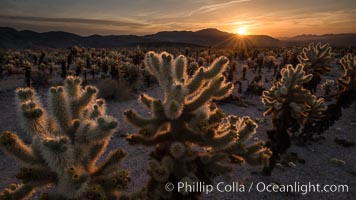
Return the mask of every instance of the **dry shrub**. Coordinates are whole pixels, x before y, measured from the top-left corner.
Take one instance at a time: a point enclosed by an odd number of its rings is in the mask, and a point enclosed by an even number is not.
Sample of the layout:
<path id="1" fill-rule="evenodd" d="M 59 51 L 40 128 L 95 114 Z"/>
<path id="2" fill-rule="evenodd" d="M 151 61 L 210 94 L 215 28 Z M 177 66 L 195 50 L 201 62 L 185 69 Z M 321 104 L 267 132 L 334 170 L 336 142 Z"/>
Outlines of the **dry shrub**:
<path id="1" fill-rule="evenodd" d="M 121 81 L 107 79 L 99 82 L 98 86 L 97 86 L 99 90 L 99 94 L 98 94 L 100 98 L 103 98 L 107 100 L 122 101 L 126 101 L 134 98 L 132 97 L 134 96 L 131 88 L 127 85 Z"/>

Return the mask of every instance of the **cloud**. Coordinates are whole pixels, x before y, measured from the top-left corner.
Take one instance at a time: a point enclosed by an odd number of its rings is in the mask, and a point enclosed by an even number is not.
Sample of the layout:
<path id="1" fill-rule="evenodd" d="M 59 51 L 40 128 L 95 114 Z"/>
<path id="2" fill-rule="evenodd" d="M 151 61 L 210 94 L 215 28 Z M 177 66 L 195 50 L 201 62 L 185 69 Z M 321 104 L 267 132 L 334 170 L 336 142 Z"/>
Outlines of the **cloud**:
<path id="1" fill-rule="evenodd" d="M 202 6 L 190 12 L 188 16 L 191 16 L 198 13 L 205 13 L 212 12 L 216 10 L 221 9 L 233 4 L 247 2 L 251 0 L 235 0 L 233 1 L 227 2 L 225 3 L 213 4 Z"/>
<path id="2" fill-rule="evenodd" d="M 75 18 L 53 18 L 43 17 L 21 16 L 14 16 L 0 15 L 0 20 L 2 21 L 25 22 L 32 22 L 49 23 L 53 23 L 80 24 L 90 25 L 111 26 L 129 26 L 135 28 L 143 27 L 147 26 L 147 24 L 142 22 L 138 22 L 133 20 L 113 20 L 97 19 Z"/>

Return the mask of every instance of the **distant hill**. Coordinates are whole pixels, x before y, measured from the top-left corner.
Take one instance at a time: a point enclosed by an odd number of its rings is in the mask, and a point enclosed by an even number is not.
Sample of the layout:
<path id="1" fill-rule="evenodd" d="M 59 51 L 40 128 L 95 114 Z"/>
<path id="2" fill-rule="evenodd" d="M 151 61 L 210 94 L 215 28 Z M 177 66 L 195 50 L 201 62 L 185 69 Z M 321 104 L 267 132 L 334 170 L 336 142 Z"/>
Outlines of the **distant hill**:
<path id="1" fill-rule="evenodd" d="M 0 48 L 33 48 L 40 47 L 61 48 L 73 46 L 75 45 L 89 47 L 104 47 L 108 48 L 115 47 L 125 47 L 137 45 L 138 43 L 153 42 L 151 41 L 146 41 L 146 39 L 141 37 L 132 35 L 114 36 L 104 36 L 94 35 L 85 37 L 70 33 L 59 31 L 55 31 L 40 33 L 24 30 L 26 31 L 18 31 L 12 28 L 6 28 L 0 28 Z"/>
<path id="2" fill-rule="evenodd" d="M 273 38 L 269 36 L 261 35 L 253 35 L 239 36 L 235 34 L 219 31 L 218 29 L 208 28 L 210 29 L 205 29 L 194 32 L 190 31 L 171 31 L 159 32 L 152 35 L 147 35 L 143 37 L 157 40 L 164 41 L 173 42 L 194 44 L 203 46 L 218 47 L 232 47 L 240 45 L 244 45 L 252 47 L 272 47 L 279 46 L 279 40 Z"/>
<path id="3" fill-rule="evenodd" d="M 309 43 L 328 43 L 333 46 L 343 47 L 346 46 L 352 45 L 356 45 L 356 33 L 343 33 L 341 34 L 334 34 L 314 35 L 299 35 L 294 37 L 288 38 L 280 38 L 281 42 L 286 42 L 290 44 L 305 45 Z"/>
<path id="4" fill-rule="evenodd" d="M 86 47 L 106 48 L 123 47 L 133 47 L 138 45 L 145 46 L 159 47 L 160 46 L 176 46 L 180 47 L 189 46 L 214 47 L 231 47 L 242 44 L 247 46 L 260 47 L 272 47 L 280 45 L 278 40 L 268 36 L 260 35 L 253 35 L 240 37 L 234 34 L 220 31 L 216 29 L 204 29 L 196 32 L 188 31 L 173 31 L 159 32 L 155 34 L 142 36 L 128 35 L 116 35 L 102 36 L 98 35 L 82 36 L 66 32 L 59 31 L 55 31 L 40 33 L 26 30 L 22 31 L 17 31 L 16 29 L 5 27 L 0 27 L 0 48 L 35 48 L 39 47 L 60 48 L 68 47 L 76 45 Z"/>
<path id="5" fill-rule="evenodd" d="M 64 48 L 76 45 L 84 47 L 104 48 L 127 47 L 133 47 L 138 45 L 142 46 L 157 47 L 184 47 L 188 46 L 205 47 L 239 47 L 243 46 L 250 47 L 275 47 L 301 45 L 305 45 L 311 42 L 316 42 L 329 43 L 335 46 L 347 46 L 351 44 L 356 44 L 356 34 L 343 34 L 313 35 L 303 35 L 290 38 L 284 38 L 280 40 L 274 38 L 266 35 L 249 35 L 241 36 L 212 28 L 195 31 L 166 31 L 144 36 L 128 35 L 113 35 L 103 36 L 99 35 L 83 36 L 61 31 L 53 31 L 41 33 L 27 30 L 19 31 L 15 29 L 7 27 L 0 27 L 0 48 L 40 48 L 44 47 L 55 48 Z"/>

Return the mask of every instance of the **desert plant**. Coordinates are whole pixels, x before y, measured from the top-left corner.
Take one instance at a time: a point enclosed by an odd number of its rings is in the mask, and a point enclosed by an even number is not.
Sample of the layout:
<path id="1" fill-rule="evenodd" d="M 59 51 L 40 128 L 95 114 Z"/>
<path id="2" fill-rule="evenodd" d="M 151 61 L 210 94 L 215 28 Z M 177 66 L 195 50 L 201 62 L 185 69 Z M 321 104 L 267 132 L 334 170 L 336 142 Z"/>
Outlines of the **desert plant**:
<path id="1" fill-rule="evenodd" d="M 299 63 L 301 62 L 299 61 L 298 57 L 301 53 L 302 50 L 298 47 L 296 47 L 291 50 L 287 52 L 285 59 L 286 59 L 284 63 L 287 64 L 293 64 L 291 65 L 295 66 Z"/>
<path id="2" fill-rule="evenodd" d="M 246 89 L 246 93 L 258 95 L 261 95 L 262 93 L 265 89 L 263 82 L 260 80 L 262 80 L 262 76 L 259 74 L 257 75 L 256 75 L 250 83 L 249 83 L 247 88 Z"/>
<path id="3" fill-rule="evenodd" d="M 331 47 L 327 44 L 322 45 L 319 43 L 316 45 L 312 43 L 308 46 L 309 47 L 303 48 L 302 52 L 298 57 L 299 63 L 305 66 L 305 70 L 307 74 L 313 74 L 313 78 L 308 82 L 303 85 L 304 87 L 312 92 L 316 92 L 317 84 L 319 84 L 321 80 L 321 76 L 330 71 L 331 53 Z"/>
<path id="4" fill-rule="evenodd" d="M 2 78 L 4 69 L 3 66 L 6 60 L 6 54 L 4 50 L 2 49 L 0 49 L 0 78 Z"/>
<path id="5" fill-rule="evenodd" d="M 247 66 L 243 66 L 242 69 L 242 75 L 241 80 L 246 80 L 246 78 Z"/>
<path id="6" fill-rule="evenodd" d="M 188 67 L 187 71 L 188 70 L 187 74 L 189 75 L 187 76 L 192 76 L 194 73 L 199 67 L 198 63 L 196 62 L 192 62 L 190 63 L 189 63 Z"/>
<path id="7" fill-rule="evenodd" d="M 32 142 L 30 146 L 26 144 L 14 133 L 5 131 L 0 138 L 0 146 L 5 152 L 19 160 L 22 166 L 16 177 L 23 182 L 18 185 L 13 185 L 1 193 L 0 199 L 22 199 L 31 195 L 37 189 L 50 184 L 54 186 L 51 192 L 42 194 L 42 199 L 111 199 L 121 195 L 121 189 L 126 188 L 128 181 L 128 171 L 121 169 L 119 165 L 126 154 L 121 148 L 113 149 L 102 162 L 98 164 L 98 159 L 102 156 L 117 125 L 116 119 L 105 114 L 105 101 L 101 99 L 96 99 L 97 88 L 90 86 L 81 89 L 81 80 L 77 77 L 66 77 L 65 86 L 51 87 L 49 93 L 49 99 L 50 113 L 42 106 L 34 90 L 29 88 L 20 88 L 16 90 L 16 95 L 19 112 L 24 130 L 32 136 Z"/>
<path id="8" fill-rule="evenodd" d="M 235 61 L 231 63 L 232 64 L 228 66 L 224 73 L 225 77 L 226 77 L 227 81 L 232 82 L 234 82 L 234 74 L 237 69 L 238 65 L 237 61 Z"/>
<path id="9" fill-rule="evenodd" d="M 258 74 L 261 74 L 261 71 L 265 61 L 263 56 L 262 55 L 261 53 L 260 56 L 259 54 L 256 60 L 257 66 L 256 64 L 255 72 L 258 72 Z"/>
<path id="10" fill-rule="evenodd" d="M 7 63 L 5 66 L 6 71 L 7 69 L 7 73 L 10 77 L 11 76 L 15 67 L 14 64 L 10 63 Z"/>
<path id="11" fill-rule="evenodd" d="M 267 131 L 269 140 L 268 147 L 272 150 L 273 154 L 270 158 L 270 162 L 269 166 L 264 168 L 263 173 L 265 175 L 270 175 L 281 154 L 284 154 L 291 145 L 291 135 L 297 135 L 303 127 L 306 122 L 317 121 L 321 119 L 326 109 L 326 106 L 323 98 L 318 98 L 302 86 L 304 84 L 310 81 L 313 75 L 309 74 L 306 76 L 303 65 L 299 64 L 295 67 L 288 65 L 280 71 L 282 77 L 280 81 L 274 82 L 272 87 L 268 90 L 264 91 L 261 97 L 263 103 L 267 108 L 264 116 L 272 114 L 272 119 L 273 129 Z"/>
<path id="12" fill-rule="evenodd" d="M 99 91 L 98 96 L 107 100 L 122 101 L 126 101 L 132 98 L 133 94 L 132 88 L 124 82 L 122 81 L 117 80 L 105 79 L 106 80 L 102 80 L 98 83 L 98 87 Z"/>
<path id="13" fill-rule="evenodd" d="M 31 87 L 31 71 L 32 65 L 29 61 L 25 60 L 24 60 L 21 65 L 25 73 L 24 72 L 25 76 L 25 82 L 27 87 Z"/>
<path id="14" fill-rule="evenodd" d="M 229 173 L 232 169 L 232 164 L 246 162 L 252 164 L 268 163 L 269 151 L 264 147 L 263 142 L 254 142 L 249 140 L 255 133 L 257 124 L 248 117 L 227 116 L 210 100 L 219 100 L 230 94 L 233 87 L 232 83 L 226 83 L 222 73 L 226 68 L 229 60 L 225 57 L 217 58 L 208 68 L 201 67 L 189 78 L 187 74 L 187 58 L 181 55 L 174 59 L 172 55 L 165 52 L 159 54 L 148 52 L 144 60 L 147 70 L 158 79 L 159 84 L 164 94 L 163 100 L 157 99 L 145 94 L 140 95 L 139 101 L 150 110 L 151 115 L 146 117 L 133 110 L 128 110 L 124 113 L 128 122 L 138 127 L 140 132 L 128 136 L 128 141 L 134 145 L 140 144 L 155 147 L 154 151 L 150 154 L 151 158 L 148 168 L 150 178 L 147 186 L 148 199 L 195 199 L 199 196 L 199 192 L 180 191 L 176 189 L 170 193 L 165 190 L 165 183 L 170 182 L 176 185 L 180 181 L 187 182 L 198 181 L 211 182 L 214 176 Z"/>
<path id="15" fill-rule="evenodd" d="M 325 97 L 329 97 L 336 94 L 334 94 L 337 90 L 337 85 L 335 81 L 330 79 L 327 79 L 326 81 L 321 84 L 321 89 L 323 93 L 324 98 Z"/>
<path id="16" fill-rule="evenodd" d="M 345 56 L 340 60 L 340 62 L 344 71 L 344 73 L 337 81 L 341 88 L 340 89 L 338 96 L 338 100 L 343 102 L 339 102 L 342 104 L 346 107 L 348 105 L 352 102 L 356 100 L 356 56 L 352 57 L 352 56 L 353 55 L 349 54 Z"/>
<path id="17" fill-rule="evenodd" d="M 125 81 L 128 85 L 132 85 L 139 79 L 140 75 L 140 70 L 139 66 L 129 63 L 122 63 L 120 70 L 121 70 L 122 76 Z"/>
<path id="18" fill-rule="evenodd" d="M 335 101 L 332 101 L 328 106 L 322 119 L 316 123 L 312 122 L 309 122 L 305 125 L 302 136 L 306 139 L 310 138 L 313 134 L 321 134 L 334 124 L 342 115 L 342 108 L 348 108 L 356 99 L 356 57 L 351 57 L 353 55 L 349 54 L 341 58 L 340 62 L 344 70 L 344 74 L 339 77 L 337 81 L 337 90 L 332 92 L 335 92 Z"/>
<path id="19" fill-rule="evenodd" d="M 38 61 L 38 65 L 41 65 L 46 55 L 44 52 L 42 52 Z"/>

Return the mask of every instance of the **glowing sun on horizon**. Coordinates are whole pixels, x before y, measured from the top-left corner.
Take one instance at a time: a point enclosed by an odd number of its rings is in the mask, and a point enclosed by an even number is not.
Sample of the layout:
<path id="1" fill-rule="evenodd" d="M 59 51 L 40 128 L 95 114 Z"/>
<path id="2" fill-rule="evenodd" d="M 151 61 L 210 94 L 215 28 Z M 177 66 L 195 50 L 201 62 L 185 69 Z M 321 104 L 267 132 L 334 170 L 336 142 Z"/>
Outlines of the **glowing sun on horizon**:
<path id="1" fill-rule="evenodd" d="M 235 29 L 235 33 L 241 35 L 246 35 L 247 33 L 247 28 L 243 26 L 241 27 L 239 27 Z"/>

